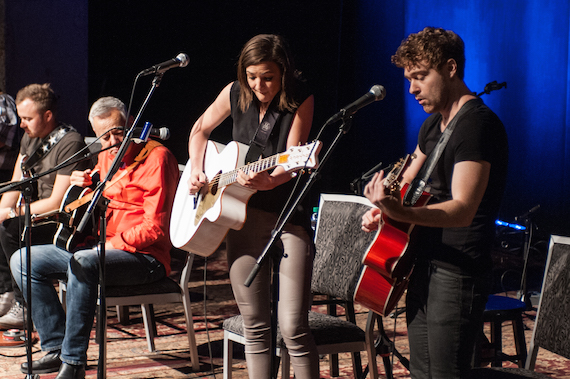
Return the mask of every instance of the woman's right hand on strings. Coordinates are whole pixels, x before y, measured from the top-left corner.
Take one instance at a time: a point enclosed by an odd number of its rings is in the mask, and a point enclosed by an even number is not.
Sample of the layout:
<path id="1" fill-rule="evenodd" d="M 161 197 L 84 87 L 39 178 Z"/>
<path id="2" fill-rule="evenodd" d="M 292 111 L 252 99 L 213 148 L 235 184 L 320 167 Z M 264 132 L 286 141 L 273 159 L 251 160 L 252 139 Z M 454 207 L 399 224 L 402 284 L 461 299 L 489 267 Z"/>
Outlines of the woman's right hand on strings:
<path id="1" fill-rule="evenodd" d="M 207 184 L 207 179 L 205 174 L 202 170 L 196 169 L 192 171 L 190 177 L 188 180 L 187 185 L 188 183 L 189 191 L 190 195 L 193 195 L 199 192 L 202 187 Z"/>

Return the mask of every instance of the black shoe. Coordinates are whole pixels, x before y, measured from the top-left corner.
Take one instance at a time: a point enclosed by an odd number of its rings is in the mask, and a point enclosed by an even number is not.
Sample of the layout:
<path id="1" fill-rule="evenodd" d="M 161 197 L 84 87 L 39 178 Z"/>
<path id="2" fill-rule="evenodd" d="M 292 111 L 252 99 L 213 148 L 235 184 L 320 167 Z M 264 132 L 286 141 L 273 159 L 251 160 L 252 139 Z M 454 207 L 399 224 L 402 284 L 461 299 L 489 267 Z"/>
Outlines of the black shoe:
<path id="1" fill-rule="evenodd" d="M 55 379 L 85 379 L 85 369 L 84 365 L 73 365 L 63 362 Z"/>
<path id="2" fill-rule="evenodd" d="M 43 357 L 36 361 L 32 361 L 31 365 L 33 374 L 37 374 L 57 372 L 60 367 L 62 362 L 59 356 L 61 351 L 57 351 L 49 352 Z M 21 373 L 28 373 L 28 362 L 21 363 Z"/>

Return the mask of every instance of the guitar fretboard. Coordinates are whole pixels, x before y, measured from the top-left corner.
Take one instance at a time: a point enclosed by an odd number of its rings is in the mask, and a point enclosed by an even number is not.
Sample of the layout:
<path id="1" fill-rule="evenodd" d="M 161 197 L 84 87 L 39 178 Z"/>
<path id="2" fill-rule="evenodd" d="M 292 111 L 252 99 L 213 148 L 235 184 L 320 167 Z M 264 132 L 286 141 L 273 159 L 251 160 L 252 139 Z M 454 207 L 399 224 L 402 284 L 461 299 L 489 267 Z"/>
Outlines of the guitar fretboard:
<path id="1" fill-rule="evenodd" d="M 277 154 L 272 156 L 265 158 L 241 167 L 225 173 L 220 174 L 218 180 L 218 186 L 221 187 L 227 186 L 236 182 L 240 170 L 247 174 L 251 172 L 257 173 L 271 169 L 277 165 L 278 159 L 281 154 Z"/>

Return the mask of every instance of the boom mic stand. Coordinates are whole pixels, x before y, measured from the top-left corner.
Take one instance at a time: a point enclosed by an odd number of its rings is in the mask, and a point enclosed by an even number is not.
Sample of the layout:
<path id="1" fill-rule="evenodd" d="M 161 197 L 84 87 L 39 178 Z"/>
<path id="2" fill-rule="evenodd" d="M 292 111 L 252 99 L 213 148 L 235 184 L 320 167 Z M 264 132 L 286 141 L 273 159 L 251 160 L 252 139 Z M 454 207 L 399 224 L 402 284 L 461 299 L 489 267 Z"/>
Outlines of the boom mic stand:
<path id="1" fill-rule="evenodd" d="M 498 83 L 496 80 L 494 81 L 486 84 L 483 91 L 477 94 L 475 94 L 479 97 L 483 95 L 484 94 L 489 94 L 493 91 L 498 90 L 503 88 L 507 88 L 507 84 L 506 82 Z"/>
<path id="2" fill-rule="evenodd" d="M 526 310 L 532 310 L 532 303 L 528 293 L 527 277 L 528 275 L 528 263 L 530 252 L 530 245 L 533 231 L 534 227 L 533 218 L 536 212 L 540 209 L 540 205 L 537 205 L 521 216 L 517 217 L 516 216 L 516 220 L 523 220 L 525 227 L 524 233 L 523 256 L 523 271 L 522 271 L 520 288 L 518 293 L 520 300 L 524 302 L 526 306 Z"/>
<path id="3" fill-rule="evenodd" d="M 275 271 L 279 266 L 281 255 L 277 256 L 275 252 L 276 251 L 275 242 L 281 236 L 283 229 L 297 207 L 307 194 L 308 191 L 320 175 L 321 169 L 324 165 L 339 142 L 342 135 L 346 134 L 350 129 L 352 121 L 352 115 L 343 118 L 338 133 L 321 160 L 319 165 L 312 171 L 304 186 L 300 191 L 295 198 L 291 198 L 285 206 L 282 214 L 271 234 L 270 239 L 244 284 L 245 286 L 249 287 L 260 269 L 269 255 L 274 260 L 272 278 L 276 278 L 271 283 L 272 289 L 271 310 L 271 328 L 272 334 L 270 350 L 271 352 L 271 364 L 273 377 L 277 376 L 276 343 L 277 317 L 277 300 L 276 295 L 278 292 L 278 272 Z M 329 123 L 327 122 L 322 127 L 319 136 Z"/>
<path id="4" fill-rule="evenodd" d="M 102 225 L 105 230 L 100 230 L 100 262 L 99 279 L 100 283 L 99 288 L 99 311 L 97 317 L 97 334 L 99 337 L 99 351 L 97 379 L 106 379 L 106 363 L 101 358 L 105 356 L 106 342 L 106 308 L 105 285 L 105 270 L 104 266 L 105 260 L 106 226 L 105 212 L 108 202 L 106 199 L 100 202 L 106 183 L 110 181 L 119 169 L 123 158 L 127 151 L 132 140 L 135 128 L 148 104 L 153 93 L 160 84 L 164 72 L 157 72 L 155 75 L 148 93 L 132 125 L 125 136 L 105 178 L 99 182 L 95 190 L 90 204 L 77 228 L 78 231 L 82 232 L 88 222 L 96 207 L 102 207 L 101 216 L 105 220 Z M 136 77 L 135 82 L 137 82 L 139 77 L 143 76 L 141 71 Z M 129 112 L 126 113 L 128 118 Z"/>
<path id="5" fill-rule="evenodd" d="M 38 174 L 30 178 L 26 178 L 18 182 L 9 182 L 0 188 L 0 195 L 6 192 L 18 190 L 21 192 L 24 199 L 24 227 L 24 239 L 26 251 L 26 272 L 29 272 L 28 268 L 31 267 L 31 231 L 32 227 L 30 207 L 32 192 L 32 184 L 37 181 L 42 177 L 50 174 L 68 166 L 90 158 L 109 148 L 92 153 L 88 152 L 82 156 L 75 155 L 53 168 Z M 39 374 L 32 374 L 32 363 L 31 354 L 33 325 L 31 317 L 32 302 L 31 285 L 31 277 L 28 273 L 26 276 L 26 297 L 27 295 L 26 308 L 27 314 L 25 327 L 26 331 L 25 339 L 26 345 L 26 351 L 28 370 L 26 377 L 35 379 L 39 378 Z"/>
<path id="6" fill-rule="evenodd" d="M 362 195 L 363 191 L 363 184 L 371 179 L 375 173 L 381 169 L 383 163 L 379 161 L 379 163 L 359 177 L 355 179 L 350 183 L 350 187 L 353 192 L 357 195 Z"/>
<path id="7" fill-rule="evenodd" d="M 32 374 L 32 360 L 31 355 L 32 335 L 33 325 L 31 317 L 32 296 L 31 295 L 31 277 L 28 268 L 31 267 L 31 220 L 30 205 L 32 194 L 32 184 L 30 183 L 24 187 L 22 191 L 25 203 L 25 233 L 24 237 L 26 249 L 26 267 L 27 273 L 26 277 L 27 281 L 27 309 L 28 313 L 26 319 L 26 335 L 25 339 L 26 343 L 26 353 L 28 368 L 26 378 L 40 378 L 37 374 Z"/>
<path id="8" fill-rule="evenodd" d="M 394 342 L 390 340 L 385 331 L 383 324 L 383 317 L 377 314 L 376 318 L 379 334 L 374 343 L 376 354 L 382 358 L 387 379 L 393 379 L 393 373 L 392 369 L 393 365 L 393 360 L 390 359 L 390 355 L 396 356 L 405 367 L 409 370 L 409 360 L 400 353 L 396 348 Z M 356 195 L 363 196 L 363 185 L 372 178 L 373 175 L 380 170 L 382 166 L 382 162 L 380 162 L 371 169 L 352 181 L 350 185 L 351 189 Z M 395 320 L 399 314 L 405 312 L 405 307 L 404 310 L 400 309 L 396 309 L 392 314 Z M 369 371 L 369 366 L 368 364 L 363 372 L 362 377 L 365 378 Z M 390 171 L 393 165 L 389 165 L 388 167 L 382 169 L 386 172 Z"/>

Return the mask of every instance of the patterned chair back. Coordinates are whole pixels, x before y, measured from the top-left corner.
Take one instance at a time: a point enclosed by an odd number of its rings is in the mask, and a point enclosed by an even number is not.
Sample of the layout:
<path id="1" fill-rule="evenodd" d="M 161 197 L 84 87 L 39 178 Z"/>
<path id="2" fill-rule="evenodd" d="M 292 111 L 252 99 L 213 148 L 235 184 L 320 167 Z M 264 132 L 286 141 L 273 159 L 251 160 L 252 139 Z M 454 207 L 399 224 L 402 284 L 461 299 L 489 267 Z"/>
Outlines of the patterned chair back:
<path id="1" fill-rule="evenodd" d="M 361 272 L 363 255 L 375 237 L 375 233 L 367 233 L 361 230 L 361 217 L 371 206 L 368 200 L 362 196 L 321 194 L 315 240 L 316 252 L 313 267 L 313 275 L 311 288 L 313 292 L 332 296 L 345 301 L 352 301 L 355 289 Z"/>

